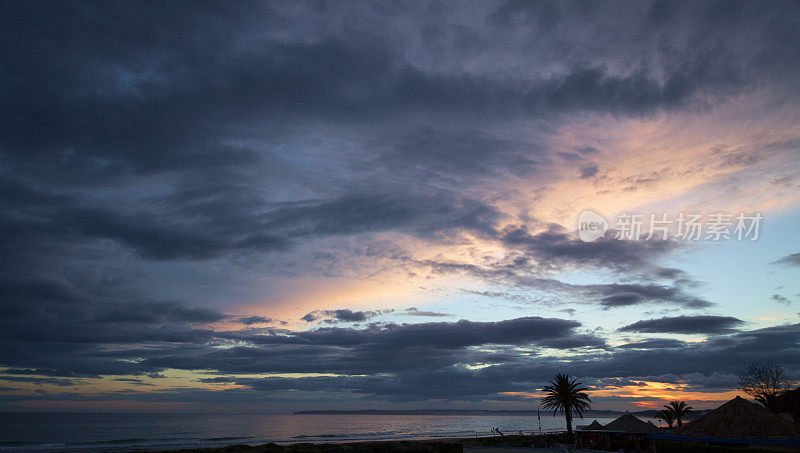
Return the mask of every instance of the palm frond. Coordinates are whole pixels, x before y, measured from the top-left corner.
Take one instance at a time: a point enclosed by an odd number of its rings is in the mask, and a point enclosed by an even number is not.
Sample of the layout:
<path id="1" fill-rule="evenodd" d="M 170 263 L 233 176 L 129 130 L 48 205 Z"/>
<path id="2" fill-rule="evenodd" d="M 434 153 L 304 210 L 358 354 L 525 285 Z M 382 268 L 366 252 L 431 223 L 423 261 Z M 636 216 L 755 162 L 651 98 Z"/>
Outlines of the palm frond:
<path id="1" fill-rule="evenodd" d="M 541 389 L 547 395 L 541 399 L 542 407 L 548 410 L 553 410 L 553 416 L 559 413 L 574 414 L 583 419 L 584 412 L 591 408 L 591 401 L 589 397 L 585 392 L 588 388 L 583 386 L 577 379 L 571 378 L 567 375 L 558 374 L 555 379 L 548 382 L 549 384 Z"/>

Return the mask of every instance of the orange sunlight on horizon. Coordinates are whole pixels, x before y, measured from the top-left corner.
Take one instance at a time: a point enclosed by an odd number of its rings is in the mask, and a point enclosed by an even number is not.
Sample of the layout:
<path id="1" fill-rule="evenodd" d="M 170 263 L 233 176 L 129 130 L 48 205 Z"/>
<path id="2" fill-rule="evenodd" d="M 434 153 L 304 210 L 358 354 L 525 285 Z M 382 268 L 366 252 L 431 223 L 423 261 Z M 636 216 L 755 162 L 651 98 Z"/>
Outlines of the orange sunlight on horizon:
<path id="1" fill-rule="evenodd" d="M 736 397 L 740 392 L 733 390 L 722 392 L 705 392 L 689 390 L 685 384 L 648 381 L 638 381 L 641 385 L 610 386 L 600 389 L 593 386 L 588 386 L 590 390 L 586 392 L 590 398 L 597 398 L 604 399 L 603 403 L 610 403 L 615 397 L 621 403 L 634 405 L 643 409 L 659 409 L 670 401 L 685 401 L 696 409 L 702 409 L 715 408 L 724 402 Z M 502 392 L 499 394 L 533 399 L 539 399 L 546 395 L 541 392 Z"/>

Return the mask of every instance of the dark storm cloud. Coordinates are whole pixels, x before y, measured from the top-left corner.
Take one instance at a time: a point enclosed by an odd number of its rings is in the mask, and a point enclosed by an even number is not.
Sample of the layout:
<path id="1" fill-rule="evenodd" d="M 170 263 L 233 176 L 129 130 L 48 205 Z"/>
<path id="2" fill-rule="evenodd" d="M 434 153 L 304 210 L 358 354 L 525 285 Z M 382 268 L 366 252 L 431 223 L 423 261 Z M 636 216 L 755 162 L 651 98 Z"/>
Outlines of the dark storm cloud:
<path id="1" fill-rule="evenodd" d="M 658 319 L 644 320 L 625 326 L 619 329 L 621 331 L 631 331 L 653 333 L 706 334 L 714 334 L 734 332 L 739 325 L 743 324 L 743 321 L 733 317 L 704 315 L 690 316 L 667 317 Z"/>
<path id="2" fill-rule="evenodd" d="M 645 341 L 629 343 L 618 346 L 618 348 L 625 349 L 666 349 L 679 348 L 684 346 L 687 344 L 683 341 L 672 339 L 650 339 Z"/>
<path id="3" fill-rule="evenodd" d="M 493 226 L 500 215 L 496 209 L 477 201 L 457 197 L 453 194 L 441 194 L 437 197 L 403 197 L 392 195 L 366 194 L 321 201 L 315 200 L 271 206 L 265 203 L 257 206 L 254 200 L 230 199 L 241 203 L 221 203 L 184 206 L 166 206 L 163 212 L 142 211 L 122 214 L 111 209 L 86 207 L 76 200 L 68 198 L 54 198 L 52 205 L 39 203 L 12 207 L 7 212 L 10 225 L 5 226 L 34 243 L 39 235 L 75 242 L 108 238 L 137 252 L 145 258 L 159 260 L 204 260 L 236 252 L 284 250 L 295 241 L 309 238 L 397 230 L 420 236 L 429 236 L 443 231 L 470 230 L 484 234 L 494 234 Z M 28 189 L 24 197 L 46 197 Z M 184 212 L 185 220 L 173 214 Z M 267 210 L 257 214 L 256 209 Z"/>
<path id="4" fill-rule="evenodd" d="M 622 378 L 607 378 L 605 379 L 599 379 L 593 384 L 603 387 L 611 386 L 615 387 L 628 386 L 632 386 L 645 387 L 649 385 L 645 382 Z"/>
<path id="5" fill-rule="evenodd" d="M 427 311 L 420 310 L 415 307 L 408 307 L 403 313 L 404 315 L 424 317 L 445 317 L 452 316 L 451 314 L 439 312 Z"/>
<path id="6" fill-rule="evenodd" d="M 794 253 L 781 258 L 773 262 L 772 264 L 781 264 L 789 266 L 800 266 L 800 253 Z"/>
<path id="7" fill-rule="evenodd" d="M 670 286 L 655 284 L 616 284 L 590 285 L 586 287 L 587 291 L 601 298 L 600 303 L 603 308 L 610 309 L 627 306 L 665 302 L 674 304 L 693 309 L 708 308 L 714 304 L 700 297 L 689 294 L 681 281 L 677 281 L 674 285 Z"/>
<path id="8" fill-rule="evenodd" d="M 415 350 L 417 363 L 433 359 L 436 367 L 408 366 L 410 362 L 395 368 L 391 374 L 356 377 L 350 376 L 294 379 L 280 378 L 255 379 L 230 377 L 220 378 L 219 382 L 233 381 L 267 393 L 287 389 L 305 391 L 336 390 L 385 399 L 401 401 L 435 397 L 478 400 L 497 392 L 526 391 L 540 387 L 557 369 L 580 376 L 597 378 L 597 386 L 641 385 L 643 380 L 662 382 L 682 382 L 694 389 L 705 391 L 726 390 L 735 384 L 735 375 L 742 363 L 772 357 L 789 367 L 796 367 L 800 349 L 800 325 L 783 326 L 714 337 L 703 343 L 687 343 L 658 340 L 632 348 L 622 348 L 602 357 L 596 355 L 577 357 L 566 363 L 555 357 L 529 356 L 508 350 L 503 356 L 503 363 L 474 370 L 451 366 L 454 362 L 467 363 L 471 359 L 486 360 L 487 358 L 464 352 L 443 362 L 430 350 Z M 256 360 L 263 358 L 250 351 L 243 353 Z M 231 356 L 219 357 L 220 362 L 230 363 Z M 338 352 L 330 351 L 336 358 L 342 358 Z M 660 348 L 656 341 L 664 341 Z"/>
<path id="9" fill-rule="evenodd" d="M 693 293 L 699 283 L 683 272 L 675 269 L 661 267 L 653 263 L 658 256 L 671 250 L 674 245 L 654 246 L 649 242 L 607 240 L 587 244 L 566 234 L 553 234 L 546 232 L 531 236 L 521 228 L 503 231 L 500 238 L 512 249 L 524 251 L 527 256 L 517 257 L 511 263 L 500 262 L 482 266 L 467 263 L 447 262 L 428 260 L 416 263 L 441 274 L 464 273 L 501 284 L 556 293 L 587 303 L 599 303 L 604 310 L 637 305 L 668 304 L 689 309 L 699 309 L 711 307 L 715 304 Z M 576 268 L 609 268 L 626 274 L 637 283 L 571 284 L 554 279 L 538 277 L 529 273 L 531 269 L 549 269 L 556 270 Z M 465 291 L 469 293 L 527 303 L 537 300 L 505 292 Z"/>
<path id="10" fill-rule="evenodd" d="M 67 280 L 42 278 L 25 281 L 0 282 L 3 291 L 0 300 L 4 313 L 11 317 L 36 316 L 50 314 L 57 314 L 65 317 L 62 322 L 70 318 L 100 323 L 135 323 L 150 324 L 169 322 L 190 323 L 206 323 L 224 320 L 227 316 L 211 309 L 188 307 L 178 302 L 162 301 L 147 301 L 123 302 L 99 299 L 74 286 Z"/>
<path id="11" fill-rule="evenodd" d="M 234 138 L 252 138 L 256 129 L 271 143 L 281 143 L 294 134 L 292 124 L 302 114 L 303 121 L 394 120 L 410 113 L 533 116 L 581 109 L 633 114 L 681 105 L 708 87 L 735 87 L 740 67 L 725 65 L 727 55 L 682 60 L 673 73 L 652 77 L 641 70 L 621 75 L 600 66 L 573 66 L 560 73 L 526 80 L 430 70 L 404 62 L 390 40 L 376 39 L 374 45 L 356 44 L 347 36 L 314 40 L 254 40 L 251 46 L 238 45 L 250 34 L 287 20 L 280 4 L 258 11 L 230 8 L 221 13 L 214 5 L 152 9 L 132 5 L 89 3 L 77 6 L 33 4 L 4 5 L 6 90 L 3 151 L 21 186 L 36 180 L 53 184 L 118 186 L 146 174 L 177 171 L 179 179 L 207 181 L 223 177 L 244 179 L 236 187 L 215 186 L 201 198 L 177 196 L 162 199 L 171 203 L 155 213 L 132 206 L 123 213 L 115 203 L 95 207 L 76 200 L 54 210 L 59 193 L 41 194 L 46 198 L 17 200 L 19 206 L 43 205 L 33 224 L 29 215 L 17 226 L 66 241 L 109 239 L 137 251 L 145 258 L 167 260 L 206 260 L 232 253 L 283 251 L 299 238 L 393 230 L 425 235 L 458 227 L 489 233 L 498 214 L 491 208 L 447 190 L 428 195 L 374 195 L 374 189 L 278 207 L 255 195 L 246 169 L 287 165 L 270 152 L 243 145 L 231 145 Z M 383 162 L 396 170 L 419 168 L 412 176 L 423 182 L 426 172 L 457 179 L 493 168 L 519 174 L 533 172 L 543 159 L 525 154 L 530 146 L 468 128 L 458 132 L 427 126 L 399 134 Z M 509 17 L 504 5 L 486 17 Z M 278 120 L 286 133 L 262 126 Z M 582 169 L 583 177 L 596 173 L 596 166 Z M 590 155 L 595 149 L 583 146 L 576 152 Z M 40 30 L 58 30 L 58 39 Z M 730 20 L 734 24 L 744 16 L 735 14 Z M 214 31 L 215 40 L 201 32 Z"/>
<path id="12" fill-rule="evenodd" d="M 634 292 L 619 292 L 605 297 L 601 300 L 604 307 L 613 307 L 633 305 L 641 303 L 645 301 L 643 296 L 641 294 Z"/>
<path id="13" fill-rule="evenodd" d="M 198 259 L 206 259 L 218 256 L 228 251 L 253 249 L 268 250 L 277 250 L 285 247 L 288 243 L 287 239 L 268 235 L 248 234 L 226 228 L 220 224 L 205 224 L 182 225 L 171 222 L 166 216 L 142 214 L 132 215 L 123 215 L 107 210 L 90 210 L 77 208 L 54 219 L 53 228 L 64 228 L 71 229 L 87 239 L 98 238 L 113 240 L 136 251 L 146 258 L 163 260 Z"/>
<path id="14" fill-rule="evenodd" d="M 690 279 L 688 274 L 684 271 L 679 269 L 673 268 L 661 268 L 657 271 L 657 275 L 662 278 L 672 279 L 674 280 L 686 282 L 688 283 Z"/>
<path id="15" fill-rule="evenodd" d="M 109 181 L 103 177 L 173 170 L 197 170 L 196 164 L 208 168 L 259 163 L 259 154 L 224 144 L 234 129 L 248 129 L 273 118 L 285 121 L 298 114 L 307 119 L 392 119 L 418 110 L 430 114 L 468 113 L 479 116 L 537 115 L 577 110 L 594 110 L 636 115 L 657 109 L 681 107 L 705 86 L 733 86 L 738 69 L 714 64 L 719 58 L 709 57 L 685 62 L 659 81 L 641 71 L 628 75 L 614 74 L 602 67 L 577 67 L 545 79 L 513 81 L 469 75 L 432 73 L 399 60 L 392 50 L 333 39 L 299 43 L 262 40 L 254 49 L 237 50 L 237 28 L 243 36 L 254 31 L 250 12 L 234 10 L 213 20 L 207 8 L 193 8 L 192 15 L 178 9 L 153 11 L 153 17 L 131 5 L 86 4 L 73 11 L 37 10 L 36 5 L 7 7 L 7 30 L 12 30 L 6 45 L 10 86 L 5 104 L 3 146 L 21 168 L 29 167 L 33 156 L 58 154 L 62 163 L 30 170 L 66 170 L 60 179 L 79 182 L 78 176 L 92 176 L 94 181 Z M 219 40 L 189 39 L 190 34 L 173 40 L 175 31 L 193 31 L 204 18 L 220 28 L 229 27 Z M 124 23 L 88 21 L 92 17 L 125 17 Z M 38 29 L 59 29 L 59 41 L 37 33 Z M 171 33 L 156 25 L 168 17 L 175 22 Z M 24 56 L 33 54 L 46 65 L 46 72 Z M 109 38 L 107 29 L 114 27 L 124 31 Z M 464 149 L 456 146 L 451 151 L 465 157 Z M 475 137 L 467 145 L 481 147 Z"/>
<path id="16" fill-rule="evenodd" d="M 565 349 L 574 348 L 605 348 L 605 342 L 598 337 L 576 332 L 579 322 L 544 318 L 523 318 L 504 321 L 374 325 L 363 329 L 329 327 L 308 331 L 269 330 L 216 332 L 205 329 L 193 329 L 187 324 L 145 318 L 99 322 L 77 316 L 61 315 L 61 325 L 54 325 L 45 318 L 34 316 L 17 322 L 18 327 L 6 322 L 0 341 L 3 346 L 2 362 L 11 368 L 6 374 L 95 377 L 110 374 L 153 374 L 167 368 L 203 369 L 230 372 L 300 372 L 369 373 L 430 369 L 449 366 L 465 360 L 498 361 L 514 355 L 513 346 L 534 346 Z M 469 348 L 483 345 L 506 345 L 493 352 L 473 351 Z M 217 350 L 214 345 L 229 342 L 241 345 Z M 111 345 L 143 345 L 147 347 L 106 348 Z M 87 307 L 76 307 L 76 311 L 85 311 Z M 29 326 L 38 323 L 39 331 Z"/>
<path id="17" fill-rule="evenodd" d="M 304 315 L 301 319 L 307 322 L 313 322 L 318 320 L 322 320 L 327 323 L 346 322 L 361 322 L 380 315 L 394 312 L 391 309 L 385 310 L 354 311 L 349 309 L 338 309 L 336 310 L 317 310 Z"/>
<path id="18" fill-rule="evenodd" d="M 361 329 L 328 327 L 306 332 L 295 332 L 284 335 L 256 335 L 240 332 L 219 332 L 219 337 L 250 345 L 195 355 L 161 355 L 141 362 L 143 366 L 194 369 L 213 369 L 225 373 L 255 373 L 272 372 L 362 374 L 389 373 L 419 375 L 422 380 L 427 373 L 439 373 L 458 364 L 510 362 L 521 356 L 516 347 L 533 348 L 542 347 L 563 349 L 584 348 L 605 348 L 605 342 L 596 336 L 575 332 L 578 322 L 544 318 L 521 318 L 495 322 L 473 322 L 464 320 L 453 323 L 394 324 L 376 325 Z"/>
<path id="19" fill-rule="evenodd" d="M 382 231 L 393 229 L 423 236 L 446 230 L 462 229 L 489 234 L 494 232 L 494 224 L 501 215 L 496 209 L 480 202 L 444 193 L 435 198 L 404 196 L 392 196 L 370 195 L 348 196 L 334 200 L 321 202 L 301 203 L 291 206 L 280 207 L 270 214 L 266 227 L 271 231 L 285 231 L 293 237 L 323 236 Z"/>
<path id="20" fill-rule="evenodd" d="M 791 301 L 787 298 L 779 294 L 775 294 L 771 295 L 770 300 L 774 301 L 780 304 L 787 306 L 791 305 Z"/>
<path id="21" fill-rule="evenodd" d="M 534 172 L 543 164 L 544 150 L 533 150 L 530 144 L 517 143 L 487 135 L 477 130 L 469 130 L 457 132 L 439 131 L 428 127 L 413 132 L 399 139 L 391 150 L 386 152 L 380 160 L 394 171 L 410 171 L 421 181 L 430 178 L 445 178 L 460 181 L 496 173 L 525 176 Z"/>
<path id="22" fill-rule="evenodd" d="M 616 371 L 625 375 L 639 375 L 701 373 L 706 375 L 714 373 L 738 373 L 743 363 L 755 361 L 775 360 L 790 369 L 795 369 L 798 365 L 797 353 L 800 352 L 800 325 L 794 324 L 740 332 L 727 335 L 712 335 L 707 341 L 695 344 L 687 343 L 685 347 L 675 348 L 637 350 L 633 349 L 617 352 L 612 360 L 596 364 L 599 368 L 577 366 L 588 375 L 598 375 L 603 369 Z"/>
<path id="23" fill-rule="evenodd" d="M 198 380 L 199 382 L 208 383 L 226 383 L 233 382 L 237 379 L 233 377 L 215 377 L 213 378 L 202 378 Z"/>
<path id="24" fill-rule="evenodd" d="M 533 234 L 529 233 L 525 227 L 508 228 L 501 232 L 500 241 L 511 247 L 516 247 L 530 255 L 544 266 L 560 266 L 571 265 L 613 268 L 622 270 L 649 267 L 652 257 L 665 254 L 676 249 L 679 245 L 671 241 L 629 241 L 609 239 L 603 239 L 592 242 L 581 241 L 574 232 L 569 232 L 559 225 L 551 225 L 547 230 Z"/>
<path id="25" fill-rule="evenodd" d="M 582 179 L 586 179 L 594 176 L 599 172 L 599 168 L 596 164 L 592 164 L 592 165 L 587 166 L 580 169 L 579 174 L 580 172 L 580 178 Z"/>
<path id="26" fill-rule="evenodd" d="M 123 382 L 128 383 L 133 385 L 144 386 L 153 386 L 155 385 L 141 380 L 142 379 L 130 378 L 114 378 L 113 381 L 119 382 Z"/>
<path id="27" fill-rule="evenodd" d="M 56 378 L 29 377 L 27 376 L 6 376 L 0 375 L 0 381 L 31 383 L 38 385 L 44 384 L 48 384 L 67 387 L 77 385 L 73 380 Z"/>
<path id="28" fill-rule="evenodd" d="M 211 309 L 191 307 L 179 302 L 153 300 L 127 301 L 95 296 L 63 279 L 40 279 L 0 282 L 0 308 L 3 314 L 0 318 L 0 363 L 16 368 L 29 367 L 51 369 L 56 373 L 71 375 L 123 374 L 140 368 L 135 364 L 102 357 L 101 351 L 109 344 L 128 345 L 151 342 L 158 344 L 173 343 L 203 343 L 213 337 L 213 332 L 196 325 L 224 320 L 227 316 Z"/>
<path id="29" fill-rule="evenodd" d="M 423 347 L 459 348 L 484 344 L 523 345 L 533 343 L 544 345 L 560 344 L 569 340 L 580 346 L 604 346 L 603 341 L 595 337 L 575 335 L 574 330 L 582 325 L 577 321 L 554 318 L 527 317 L 493 322 L 481 322 L 467 321 L 406 324 L 385 324 L 373 325 L 363 329 L 327 327 L 309 331 L 295 332 L 290 335 L 241 335 L 235 332 L 228 333 L 233 338 L 250 341 L 257 344 L 268 344 L 273 343 L 336 346 L 361 346 L 394 348 Z M 361 316 L 348 314 L 349 318 Z"/>
<path id="30" fill-rule="evenodd" d="M 584 338 L 574 332 L 575 322 L 537 318 L 524 318 L 493 323 L 469 322 L 379 326 L 362 329 L 325 328 L 314 331 L 255 335 L 244 332 L 218 332 L 216 336 L 251 345 L 219 349 L 200 345 L 172 348 L 162 347 L 150 352 L 150 359 L 140 351 L 132 351 L 122 357 L 146 357 L 136 365 L 141 373 L 166 367 L 214 371 L 225 375 L 202 379 L 208 383 L 237 383 L 278 398 L 283 390 L 306 392 L 341 391 L 356 398 L 365 397 L 396 401 L 442 398 L 478 400 L 498 392 L 527 391 L 540 385 L 557 370 L 608 381 L 603 386 L 625 385 L 625 381 L 657 380 L 659 375 L 667 382 L 676 382 L 675 375 L 694 386 L 708 387 L 716 373 L 735 374 L 741 363 L 768 357 L 791 368 L 796 367 L 800 349 L 800 326 L 790 325 L 711 337 L 704 343 L 686 343 L 655 340 L 598 353 L 575 356 L 567 363 L 557 357 L 540 356 L 514 346 L 485 348 L 491 343 L 551 345 L 560 340 L 573 341 L 575 347 L 587 346 L 595 348 L 603 344 L 596 339 Z M 348 376 L 252 379 L 237 373 L 336 373 Z M 488 367 L 471 370 L 462 365 L 485 362 Z M 79 367 L 91 354 L 82 353 L 74 367 Z M 21 370 L 25 374 L 45 374 L 46 370 Z M 128 367 L 118 369 L 131 373 L 135 369 Z M 485 345 L 476 350 L 472 345 Z"/>
<path id="31" fill-rule="evenodd" d="M 270 323 L 274 321 L 270 318 L 262 316 L 254 315 L 255 316 L 242 317 L 237 319 L 237 322 L 247 325 Z"/>
<path id="32" fill-rule="evenodd" d="M 211 5 L 192 6 L 190 13 L 180 5 L 151 11 L 134 5 L 91 3 L 73 7 L 62 5 L 47 8 L 36 3 L 5 5 L 7 70 L 9 85 L 4 121 L 4 148 L 13 153 L 22 167 L 30 163 L 20 154 L 61 153 L 63 176 L 77 182 L 76 176 L 141 173 L 171 169 L 192 170 L 192 166 L 245 165 L 259 161 L 259 154 L 222 145 L 235 127 L 262 125 L 265 119 L 303 114 L 305 118 L 364 119 L 396 118 L 412 111 L 437 114 L 534 115 L 565 111 L 604 111 L 634 115 L 658 109 L 680 107 L 705 90 L 713 92 L 743 86 L 741 63 L 728 54 L 703 47 L 693 49 L 695 55 L 665 66 L 666 73 L 654 78 L 641 68 L 622 75 L 601 66 L 576 66 L 549 77 L 526 80 L 495 79 L 462 73 L 446 74 L 426 70 L 401 60 L 387 39 L 374 40 L 384 47 L 350 43 L 347 38 L 297 42 L 260 40 L 242 48 L 240 39 L 282 20 L 280 6 L 266 9 L 262 23 L 252 10 L 232 8 L 221 14 Z M 440 162 L 458 162 L 474 167 L 468 152 L 481 142 L 473 136 L 458 148 L 459 139 L 448 141 L 440 152 L 463 158 Z M 40 30 L 59 30 L 58 40 Z M 218 39 L 206 38 L 209 28 Z M 731 27 L 743 18 L 734 16 Z M 171 23 L 169 31 L 158 24 Z M 109 35 L 110 28 L 121 32 Z M 105 17 L 97 22 L 89 17 Z"/>

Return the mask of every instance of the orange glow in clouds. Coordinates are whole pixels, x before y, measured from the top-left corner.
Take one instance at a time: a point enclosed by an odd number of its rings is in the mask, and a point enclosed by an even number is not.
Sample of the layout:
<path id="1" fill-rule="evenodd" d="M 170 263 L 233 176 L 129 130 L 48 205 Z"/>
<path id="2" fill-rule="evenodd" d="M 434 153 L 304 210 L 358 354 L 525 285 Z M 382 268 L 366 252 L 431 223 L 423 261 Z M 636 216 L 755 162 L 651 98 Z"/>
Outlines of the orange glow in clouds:
<path id="1" fill-rule="evenodd" d="M 686 384 L 645 381 L 641 381 L 641 385 L 609 386 L 602 388 L 595 388 L 590 386 L 587 392 L 591 398 L 614 398 L 627 399 L 626 404 L 632 404 L 647 409 L 660 409 L 662 405 L 674 400 L 686 401 L 696 409 L 712 408 L 718 407 L 719 403 L 735 398 L 740 393 L 734 390 L 723 392 L 705 392 L 689 390 Z M 531 399 L 539 399 L 545 395 L 539 392 L 503 392 L 500 394 Z"/>

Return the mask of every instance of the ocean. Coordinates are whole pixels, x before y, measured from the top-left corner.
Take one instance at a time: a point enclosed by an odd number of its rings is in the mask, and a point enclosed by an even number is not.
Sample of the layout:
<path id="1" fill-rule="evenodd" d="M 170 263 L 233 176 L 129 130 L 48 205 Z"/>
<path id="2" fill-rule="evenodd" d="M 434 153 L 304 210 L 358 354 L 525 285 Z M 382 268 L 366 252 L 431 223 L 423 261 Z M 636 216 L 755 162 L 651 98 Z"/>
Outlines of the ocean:
<path id="1" fill-rule="evenodd" d="M 0 451 L 92 451 L 153 450 L 249 444 L 305 442 L 335 442 L 377 440 L 398 440 L 491 435 L 491 429 L 496 427 L 506 434 L 530 433 L 539 429 L 539 423 L 536 416 L 454 415 L 361 415 L 297 414 L 275 415 L 245 414 L 132 413 L 0 413 Z M 543 432 L 565 429 L 564 417 L 542 413 L 541 426 Z M 576 425 L 589 424 L 592 419 L 579 420 Z M 607 423 L 613 419 L 598 418 L 599 423 Z"/>

